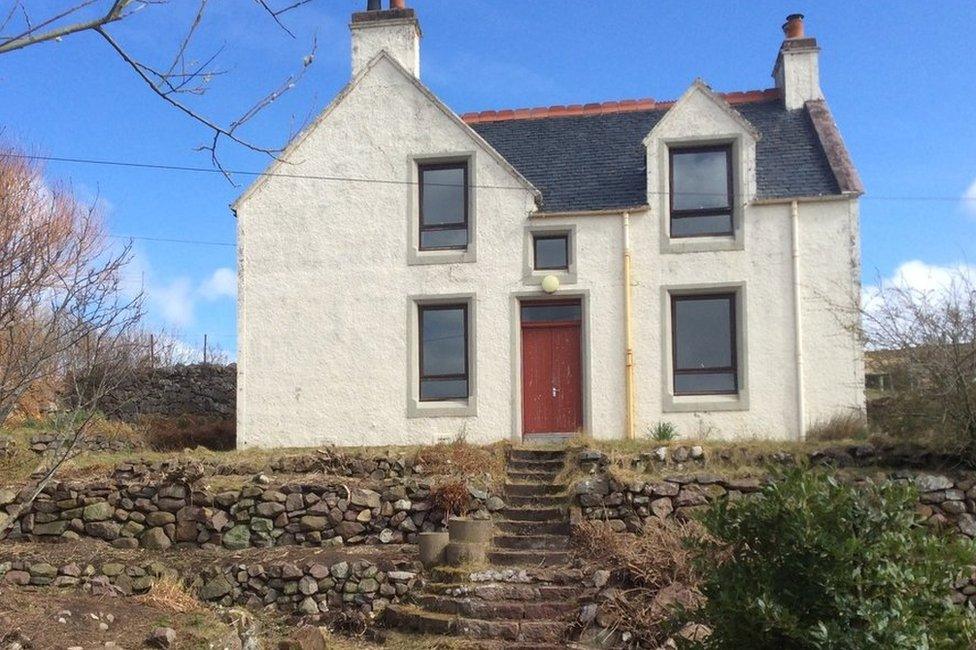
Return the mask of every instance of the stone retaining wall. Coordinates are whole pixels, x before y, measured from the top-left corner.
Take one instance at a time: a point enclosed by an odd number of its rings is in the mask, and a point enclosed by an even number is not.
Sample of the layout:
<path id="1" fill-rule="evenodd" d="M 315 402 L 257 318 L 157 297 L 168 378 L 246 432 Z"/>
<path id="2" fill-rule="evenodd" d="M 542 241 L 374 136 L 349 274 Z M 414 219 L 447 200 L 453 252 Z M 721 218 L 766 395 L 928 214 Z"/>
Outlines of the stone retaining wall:
<path id="1" fill-rule="evenodd" d="M 307 561 L 303 563 L 281 561 L 265 564 L 232 564 L 185 576 L 157 560 L 125 564 L 113 561 L 96 564 L 71 563 L 57 567 L 46 562 L 13 560 L 0 563 L 0 580 L 9 585 L 26 586 L 81 587 L 95 596 L 129 595 L 147 592 L 155 581 L 164 577 L 181 579 L 200 600 L 226 606 L 240 605 L 255 609 L 273 605 L 280 611 L 307 614 L 325 613 L 331 610 L 352 608 L 366 612 L 377 612 L 407 596 L 417 584 L 417 574 L 412 571 L 384 570 L 368 560 L 342 561 L 328 565 Z"/>
<path id="2" fill-rule="evenodd" d="M 56 483 L 47 486 L 10 534 L 10 538 L 99 538 L 119 548 L 165 549 L 171 547 L 221 546 L 230 549 L 284 545 L 333 546 L 359 544 L 413 543 L 418 532 L 441 530 L 444 513 L 432 505 L 432 481 L 391 479 L 366 487 L 346 486 L 340 483 L 292 484 L 275 487 L 255 484 L 220 492 L 193 489 L 179 482 L 148 483 L 104 482 L 79 485 Z M 481 489 L 469 488 L 469 511 L 474 518 L 489 518 L 489 512 L 503 508 L 505 502 Z M 0 490 L 0 518 L 14 512 L 21 496 L 12 490 Z"/>

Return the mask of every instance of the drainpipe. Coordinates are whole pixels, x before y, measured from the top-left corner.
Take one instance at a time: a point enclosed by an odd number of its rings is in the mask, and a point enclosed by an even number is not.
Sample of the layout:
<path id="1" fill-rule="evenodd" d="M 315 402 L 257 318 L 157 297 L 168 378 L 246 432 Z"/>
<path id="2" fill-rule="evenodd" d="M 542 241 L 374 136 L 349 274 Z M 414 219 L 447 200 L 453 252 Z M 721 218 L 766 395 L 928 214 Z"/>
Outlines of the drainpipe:
<path id="1" fill-rule="evenodd" d="M 634 361 L 632 337 L 631 275 L 630 230 L 630 212 L 624 212 L 622 216 L 623 220 L 623 264 L 624 288 L 625 350 L 626 428 L 626 439 L 631 440 L 635 439 L 635 410 L 634 387 Z"/>
<path id="2" fill-rule="evenodd" d="M 799 225 L 799 216 L 798 203 L 795 199 L 791 204 L 791 237 L 792 259 L 793 299 L 795 332 L 795 351 L 797 423 L 797 439 L 801 441 L 805 438 L 805 396 L 803 376 L 802 329 L 802 318 L 800 276 Z"/>

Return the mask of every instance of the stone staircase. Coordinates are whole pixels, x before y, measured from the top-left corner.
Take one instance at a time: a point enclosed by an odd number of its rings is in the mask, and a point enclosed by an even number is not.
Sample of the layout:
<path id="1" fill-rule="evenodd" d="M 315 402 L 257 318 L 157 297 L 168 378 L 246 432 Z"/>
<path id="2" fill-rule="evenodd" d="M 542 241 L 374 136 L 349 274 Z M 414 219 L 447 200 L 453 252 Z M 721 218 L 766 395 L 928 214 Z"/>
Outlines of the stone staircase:
<path id="1" fill-rule="evenodd" d="M 387 626 L 437 636 L 449 636 L 463 647 L 546 648 L 567 648 L 582 599 L 590 593 L 582 584 L 581 572 L 569 567 L 570 496 L 567 484 L 557 482 L 566 462 L 565 449 L 510 449 L 506 467 L 507 476 L 504 488 L 506 507 L 496 514 L 494 535 L 487 554 L 489 565 L 488 569 L 439 567 L 430 570 L 428 584 L 412 605 L 393 605 L 385 612 Z"/>

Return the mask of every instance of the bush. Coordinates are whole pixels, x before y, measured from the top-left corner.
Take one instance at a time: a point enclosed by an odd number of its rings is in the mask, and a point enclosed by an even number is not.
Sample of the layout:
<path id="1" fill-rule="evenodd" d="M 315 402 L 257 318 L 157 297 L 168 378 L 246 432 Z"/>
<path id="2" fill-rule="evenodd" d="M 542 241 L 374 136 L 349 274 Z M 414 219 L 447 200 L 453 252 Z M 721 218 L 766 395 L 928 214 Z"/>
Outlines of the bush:
<path id="1" fill-rule="evenodd" d="M 704 647 L 765 649 L 796 648 L 840 649 L 885 648 L 967 648 L 976 637 L 973 614 L 949 601 L 954 580 L 974 558 L 971 543 L 936 535 L 919 525 L 914 510 L 917 495 L 911 486 L 889 482 L 850 486 L 820 474 L 794 470 L 764 488 L 756 498 L 735 502 L 719 500 L 706 509 L 702 520 L 711 536 L 698 544 L 707 603 L 701 613 L 714 632 Z"/>
<path id="2" fill-rule="evenodd" d="M 841 413 L 819 421 L 809 427 L 806 433 L 806 439 L 813 441 L 827 442 L 853 440 L 866 440 L 869 436 L 869 431 L 866 419 L 863 413 L 858 412 L 854 413 Z"/>

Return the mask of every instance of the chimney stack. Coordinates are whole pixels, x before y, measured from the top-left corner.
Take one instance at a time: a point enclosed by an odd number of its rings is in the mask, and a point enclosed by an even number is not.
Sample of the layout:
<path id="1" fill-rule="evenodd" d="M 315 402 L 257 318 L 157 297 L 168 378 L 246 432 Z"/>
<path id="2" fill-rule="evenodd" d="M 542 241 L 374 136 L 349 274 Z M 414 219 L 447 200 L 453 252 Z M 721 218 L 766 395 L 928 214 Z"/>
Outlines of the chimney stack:
<path id="1" fill-rule="evenodd" d="M 420 73 L 420 43 L 421 33 L 418 21 L 412 8 L 406 8 L 404 0 L 390 0 L 389 9 L 383 10 L 381 0 L 368 0 L 366 11 L 354 13 L 350 25 L 352 44 L 352 73 L 355 77 L 366 65 L 382 51 L 386 51 L 391 57 L 417 78 Z"/>
<path id="2" fill-rule="evenodd" d="M 780 48 L 772 74 L 776 87 L 782 91 L 785 107 L 789 110 L 801 109 L 806 101 L 824 99 L 819 80 L 819 49 L 816 39 L 805 37 L 804 16 L 800 14 L 790 14 L 782 27 L 785 38 Z"/>

